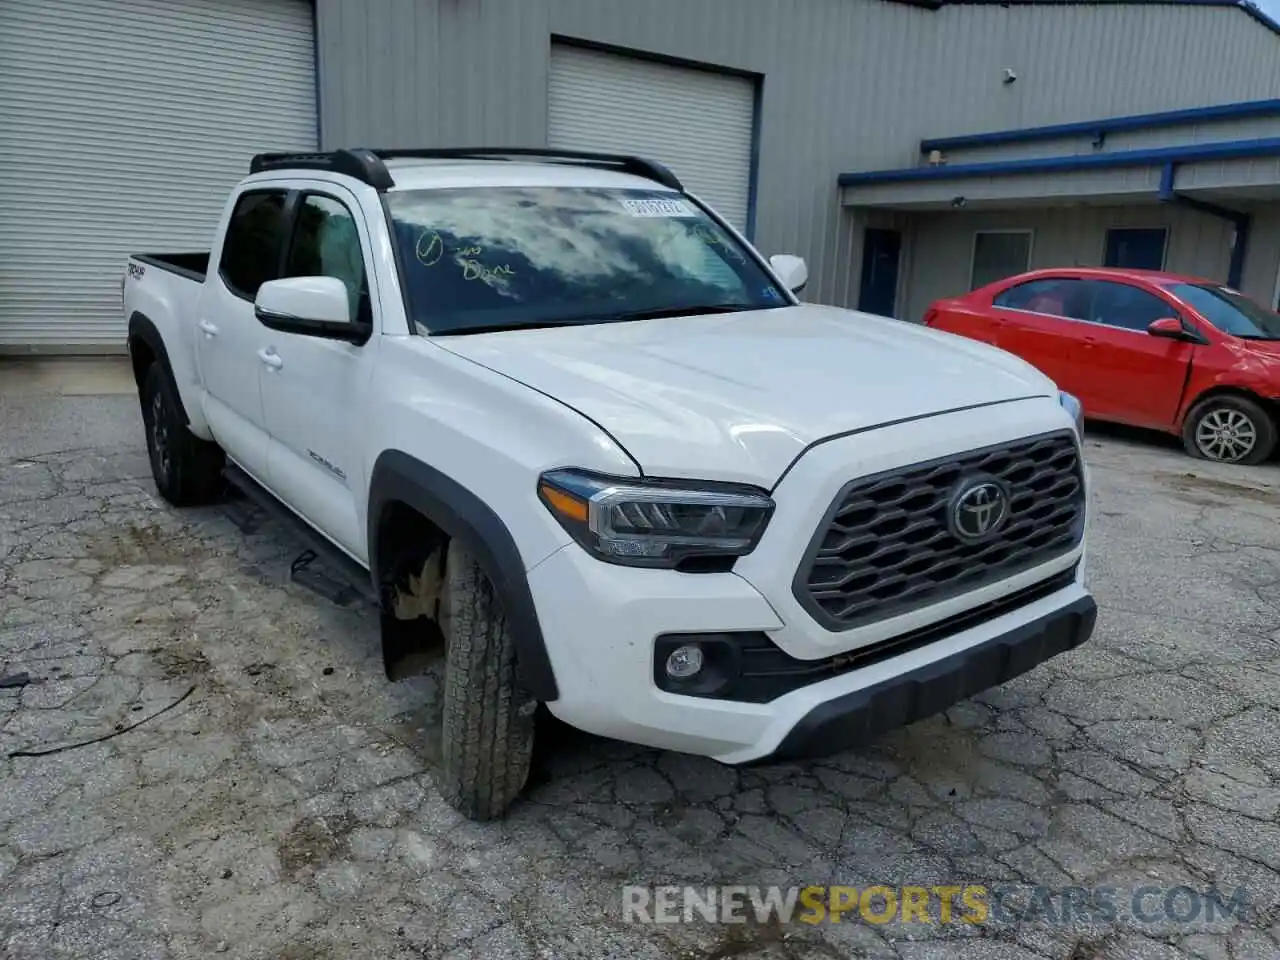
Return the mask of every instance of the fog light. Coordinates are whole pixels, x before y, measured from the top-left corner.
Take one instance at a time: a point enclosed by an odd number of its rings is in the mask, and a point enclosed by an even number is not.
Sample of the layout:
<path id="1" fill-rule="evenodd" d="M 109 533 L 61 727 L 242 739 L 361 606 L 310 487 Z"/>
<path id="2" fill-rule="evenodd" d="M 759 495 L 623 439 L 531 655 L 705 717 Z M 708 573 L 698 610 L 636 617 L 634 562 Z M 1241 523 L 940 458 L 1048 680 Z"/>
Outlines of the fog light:
<path id="1" fill-rule="evenodd" d="M 696 676 L 701 670 L 703 666 L 703 655 L 701 649 L 694 645 L 684 645 L 674 649 L 667 659 L 665 667 L 667 675 L 674 679 L 686 679 Z"/>

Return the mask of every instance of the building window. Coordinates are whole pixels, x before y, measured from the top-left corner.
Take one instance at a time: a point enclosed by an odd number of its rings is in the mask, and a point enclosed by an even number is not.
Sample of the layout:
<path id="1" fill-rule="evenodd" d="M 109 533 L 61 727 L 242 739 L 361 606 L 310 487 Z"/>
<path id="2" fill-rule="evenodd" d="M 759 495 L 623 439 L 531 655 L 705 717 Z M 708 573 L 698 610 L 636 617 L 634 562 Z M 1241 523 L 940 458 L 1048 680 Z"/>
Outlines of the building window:
<path id="1" fill-rule="evenodd" d="M 1032 240 L 1032 230 L 1001 230 L 997 231 L 980 231 L 975 233 L 971 269 L 970 290 L 977 289 L 986 285 L 1024 272 L 1029 269 Z"/>
<path id="2" fill-rule="evenodd" d="M 1164 266 L 1167 235 L 1166 227 L 1153 228 L 1111 228 L 1106 231 L 1104 262 L 1105 267 L 1132 269 L 1163 270 Z"/>

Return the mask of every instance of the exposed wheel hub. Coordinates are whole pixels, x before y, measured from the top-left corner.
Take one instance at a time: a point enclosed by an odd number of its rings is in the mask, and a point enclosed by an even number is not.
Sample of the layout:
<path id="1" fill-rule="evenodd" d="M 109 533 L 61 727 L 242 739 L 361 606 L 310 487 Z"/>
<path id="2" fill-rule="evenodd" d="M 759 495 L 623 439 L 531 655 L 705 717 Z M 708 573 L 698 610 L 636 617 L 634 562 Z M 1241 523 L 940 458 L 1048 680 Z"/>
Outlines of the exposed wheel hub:
<path id="1" fill-rule="evenodd" d="M 163 396 L 158 392 L 154 395 L 151 405 L 151 434 L 153 454 L 157 471 L 162 477 L 169 477 L 171 458 L 167 421 Z"/>

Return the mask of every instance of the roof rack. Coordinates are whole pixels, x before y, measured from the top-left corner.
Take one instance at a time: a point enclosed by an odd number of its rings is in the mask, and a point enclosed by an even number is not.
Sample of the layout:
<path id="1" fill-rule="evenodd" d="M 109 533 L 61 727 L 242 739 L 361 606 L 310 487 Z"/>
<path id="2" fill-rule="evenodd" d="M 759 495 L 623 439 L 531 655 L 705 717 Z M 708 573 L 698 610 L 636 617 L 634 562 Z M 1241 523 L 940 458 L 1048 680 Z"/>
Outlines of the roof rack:
<path id="1" fill-rule="evenodd" d="M 351 176 L 383 192 L 396 185 L 384 161 L 390 159 L 468 159 L 501 160 L 526 157 L 561 163 L 570 163 L 609 168 L 651 180 L 678 191 L 683 191 L 683 184 L 668 168 L 658 162 L 637 156 L 545 148 L 517 147 L 509 148 L 482 147 L 472 148 L 384 149 L 353 148 L 319 153 L 264 153 L 252 157 L 250 174 L 271 170 L 294 169 L 319 169 Z"/>
<path id="2" fill-rule="evenodd" d="M 250 173 L 254 174 L 271 170 L 295 169 L 323 170 L 351 176 L 382 192 L 395 185 L 385 165 L 374 151 L 360 148 L 321 153 L 267 153 L 255 155 L 251 160 Z"/>

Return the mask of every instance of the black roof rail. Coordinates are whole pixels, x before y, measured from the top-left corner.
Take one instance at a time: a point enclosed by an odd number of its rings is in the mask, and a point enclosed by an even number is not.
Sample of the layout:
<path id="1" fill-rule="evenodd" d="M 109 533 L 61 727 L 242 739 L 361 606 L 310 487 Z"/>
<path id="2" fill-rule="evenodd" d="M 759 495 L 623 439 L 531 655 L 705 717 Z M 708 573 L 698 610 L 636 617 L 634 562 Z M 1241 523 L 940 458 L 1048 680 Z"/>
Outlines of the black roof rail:
<path id="1" fill-rule="evenodd" d="M 472 148 L 376 149 L 360 148 L 342 149 L 328 153 L 285 153 L 259 154 L 252 158 L 250 173 L 282 169 L 320 169 L 351 176 L 383 192 L 394 185 L 394 181 L 384 161 L 388 159 L 460 159 L 499 160 L 522 157 L 611 168 L 656 182 L 683 193 L 683 184 L 668 168 L 658 162 L 637 156 L 535 147 L 478 147 Z"/>
<path id="2" fill-rule="evenodd" d="M 254 174 L 271 170 L 300 169 L 323 170 L 351 176 L 381 191 L 385 191 L 395 184 L 382 160 L 374 151 L 362 148 L 342 149 L 331 152 L 305 153 L 267 153 L 255 155 L 251 160 L 250 173 Z"/>

